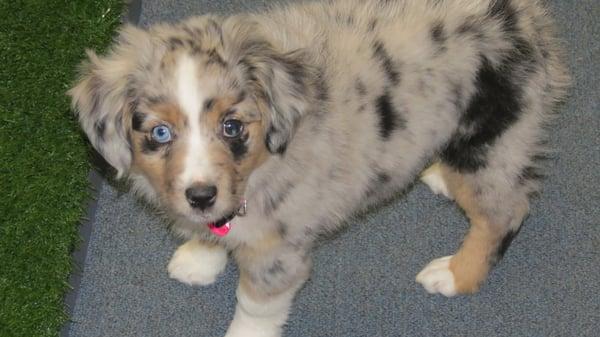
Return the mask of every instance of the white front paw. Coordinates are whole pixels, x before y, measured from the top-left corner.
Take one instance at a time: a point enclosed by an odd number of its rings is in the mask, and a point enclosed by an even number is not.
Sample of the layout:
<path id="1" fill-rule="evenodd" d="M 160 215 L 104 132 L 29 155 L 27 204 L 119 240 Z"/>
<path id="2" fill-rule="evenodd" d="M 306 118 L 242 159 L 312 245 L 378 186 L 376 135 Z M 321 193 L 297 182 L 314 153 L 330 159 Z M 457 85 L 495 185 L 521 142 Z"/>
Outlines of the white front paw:
<path id="1" fill-rule="evenodd" d="M 447 256 L 445 257 L 439 258 L 432 261 L 417 275 L 416 280 L 418 283 L 422 284 L 428 293 L 434 294 L 439 293 L 447 297 L 451 297 L 457 294 L 453 272 L 449 268 L 451 256 Z"/>
<path id="2" fill-rule="evenodd" d="M 280 337 L 282 332 L 277 320 L 269 317 L 255 317 L 251 316 L 238 306 L 234 318 L 229 327 L 225 336 L 226 337 Z"/>
<path id="3" fill-rule="evenodd" d="M 169 262 L 168 269 L 169 277 L 189 285 L 208 285 L 214 282 L 219 274 L 223 272 L 227 263 L 227 251 L 220 246 L 204 244 L 196 240 L 190 240 L 178 248 Z"/>

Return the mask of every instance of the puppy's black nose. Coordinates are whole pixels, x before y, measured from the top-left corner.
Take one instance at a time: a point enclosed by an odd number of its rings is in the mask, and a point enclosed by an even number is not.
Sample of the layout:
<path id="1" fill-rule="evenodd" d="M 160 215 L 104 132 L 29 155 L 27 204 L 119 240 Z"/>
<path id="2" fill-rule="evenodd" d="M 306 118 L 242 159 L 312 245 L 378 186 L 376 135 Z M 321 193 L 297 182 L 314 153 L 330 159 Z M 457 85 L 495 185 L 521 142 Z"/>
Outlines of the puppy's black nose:
<path id="1" fill-rule="evenodd" d="M 201 209 L 199 210 L 204 210 L 210 207 L 214 204 L 216 200 L 217 190 L 216 186 L 210 185 L 206 185 L 196 184 L 186 189 L 185 194 L 186 198 L 191 207 Z"/>

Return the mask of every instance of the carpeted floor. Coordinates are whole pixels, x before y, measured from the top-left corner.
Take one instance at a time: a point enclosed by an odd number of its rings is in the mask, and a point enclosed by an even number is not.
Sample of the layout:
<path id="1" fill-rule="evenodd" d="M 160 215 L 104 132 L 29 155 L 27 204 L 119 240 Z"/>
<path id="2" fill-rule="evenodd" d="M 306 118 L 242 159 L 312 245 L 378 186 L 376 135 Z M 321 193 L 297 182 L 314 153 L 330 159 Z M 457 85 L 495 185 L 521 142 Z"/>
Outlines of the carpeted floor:
<path id="1" fill-rule="evenodd" d="M 595 0 L 552 0 L 549 4 L 567 43 L 575 87 L 552 132 L 551 143 L 559 152 L 551 163 L 544 193 L 533 203 L 531 215 L 505 257 L 493 272 L 481 292 L 473 296 L 448 299 L 427 294 L 414 280 L 416 274 L 430 259 L 454 253 L 467 227 L 466 221 L 452 203 L 435 196 L 420 183 L 404 197 L 354 222 L 348 229 L 316 251 L 313 277 L 298 295 L 284 336 L 597 336 L 600 326 L 600 113 L 598 105 L 600 57 L 600 4 Z M 103 182 L 99 195 L 81 283 L 67 335 L 71 337 L 118 336 L 171 337 L 223 335 L 233 314 L 237 272 L 232 262 L 214 286 L 192 288 L 169 279 L 165 267 L 176 243 L 153 214 L 131 196 Z M 224 13 L 262 6 L 269 1 L 143 0 L 140 25 L 214 11 Z"/>

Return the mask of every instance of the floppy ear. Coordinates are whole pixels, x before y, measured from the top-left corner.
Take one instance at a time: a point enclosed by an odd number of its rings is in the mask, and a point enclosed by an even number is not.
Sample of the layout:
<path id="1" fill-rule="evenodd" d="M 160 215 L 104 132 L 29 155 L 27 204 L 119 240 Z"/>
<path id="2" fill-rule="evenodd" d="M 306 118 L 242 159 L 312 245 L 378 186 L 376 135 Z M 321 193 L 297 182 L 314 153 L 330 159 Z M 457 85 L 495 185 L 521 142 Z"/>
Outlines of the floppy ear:
<path id="1" fill-rule="evenodd" d="M 146 32 L 132 26 L 127 26 L 121 32 L 112 51 L 106 57 L 99 57 L 92 51 L 87 50 L 88 60 L 84 61 L 80 67 L 80 77 L 74 87 L 67 92 L 71 96 L 73 109 L 77 115 L 82 127 L 94 148 L 117 170 L 117 176 L 121 177 L 129 169 L 131 162 L 131 149 L 130 138 L 131 114 L 135 104 L 132 94 L 131 78 L 139 62 L 141 48 L 148 48 L 150 42 Z"/>
<path id="2" fill-rule="evenodd" d="M 266 101 L 268 112 L 266 118 L 268 122 L 265 142 L 268 149 L 271 153 L 283 154 L 294 133 L 298 122 L 310 107 L 313 94 L 311 86 L 312 71 L 305 60 L 305 55 L 300 51 L 283 54 L 277 52 L 267 41 L 249 38 L 240 45 L 242 56 L 237 63 L 242 66 L 249 82 L 258 98 Z"/>

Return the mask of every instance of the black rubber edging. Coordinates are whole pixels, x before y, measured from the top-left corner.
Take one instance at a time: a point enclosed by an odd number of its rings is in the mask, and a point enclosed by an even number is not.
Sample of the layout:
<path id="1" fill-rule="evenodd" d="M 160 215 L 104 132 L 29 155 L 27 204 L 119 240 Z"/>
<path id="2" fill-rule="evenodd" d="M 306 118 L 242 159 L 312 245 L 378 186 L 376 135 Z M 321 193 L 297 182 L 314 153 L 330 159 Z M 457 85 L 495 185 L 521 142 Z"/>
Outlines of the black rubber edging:
<path id="1" fill-rule="evenodd" d="M 92 169 L 88 176 L 90 193 L 91 197 L 86 206 L 86 213 L 79 225 L 79 235 L 81 240 L 79 244 L 72 254 L 73 267 L 68 282 L 70 289 L 65 295 L 64 300 L 64 306 L 69 319 L 62 327 L 60 331 L 60 337 L 69 337 L 71 326 L 77 323 L 71 320 L 79 294 L 92 230 L 92 226 L 95 220 L 98 206 L 98 196 L 103 184 L 105 180 L 102 172 L 110 171 L 109 166 L 96 152 L 92 156 L 92 160 L 97 168 Z M 142 0 L 126 0 L 126 11 L 122 18 L 122 22 L 137 25 L 140 19 L 142 7 Z"/>

